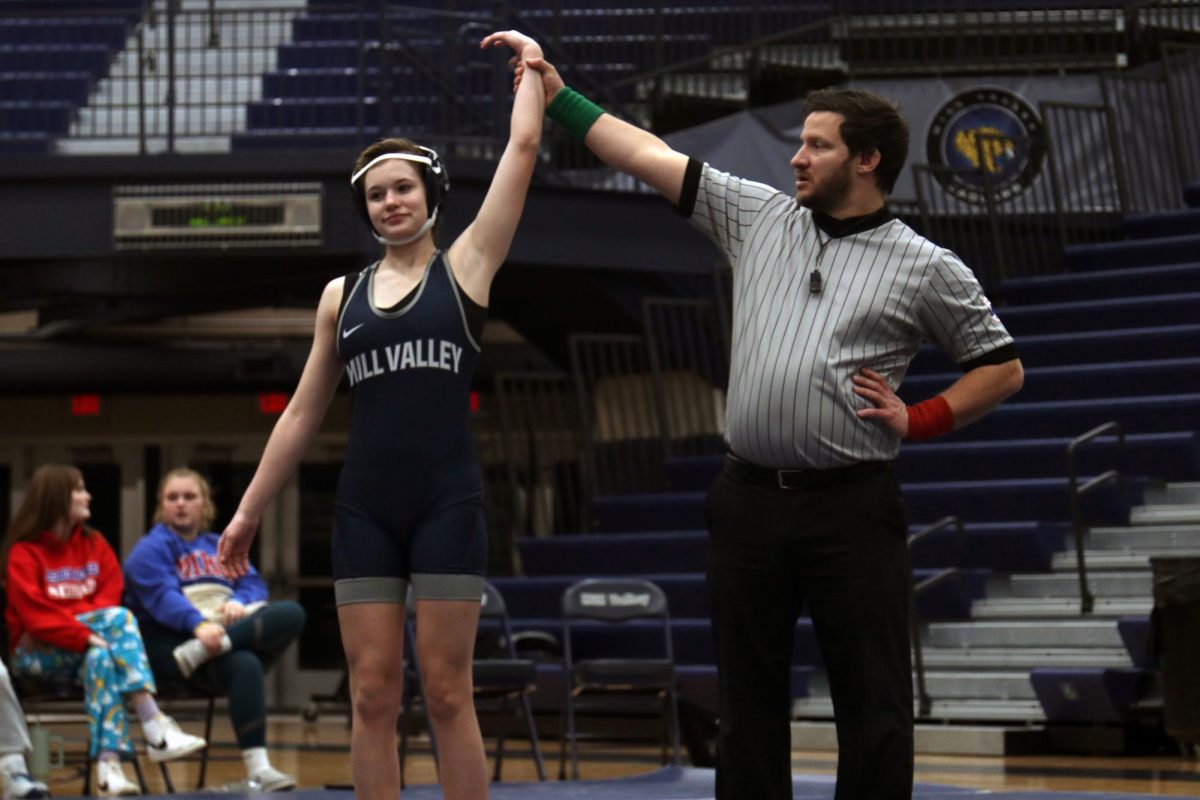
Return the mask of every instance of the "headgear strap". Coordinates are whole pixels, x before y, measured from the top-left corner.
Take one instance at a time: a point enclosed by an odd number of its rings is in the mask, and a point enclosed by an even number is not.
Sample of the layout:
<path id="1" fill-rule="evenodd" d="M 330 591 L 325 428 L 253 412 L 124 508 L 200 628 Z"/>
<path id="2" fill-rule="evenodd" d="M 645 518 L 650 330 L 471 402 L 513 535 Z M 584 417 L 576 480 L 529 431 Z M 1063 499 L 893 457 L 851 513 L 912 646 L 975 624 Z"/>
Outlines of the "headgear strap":
<path id="1" fill-rule="evenodd" d="M 350 182 L 356 198 L 357 209 L 374 237 L 382 244 L 400 245 L 407 244 L 419 238 L 434 225 L 442 202 L 450 187 L 448 176 L 435 150 L 418 145 L 417 147 L 429 155 L 425 155 L 409 152 L 394 152 L 384 153 L 374 158 L 366 165 L 352 174 Z M 390 240 L 380 236 L 373 226 L 366 205 L 365 188 L 358 185 L 358 181 L 371 169 L 383 161 L 391 159 L 405 160 L 422 165 L 421 177 L 426 190 L 428 219 L 417 232 L 401 240 Z"/>

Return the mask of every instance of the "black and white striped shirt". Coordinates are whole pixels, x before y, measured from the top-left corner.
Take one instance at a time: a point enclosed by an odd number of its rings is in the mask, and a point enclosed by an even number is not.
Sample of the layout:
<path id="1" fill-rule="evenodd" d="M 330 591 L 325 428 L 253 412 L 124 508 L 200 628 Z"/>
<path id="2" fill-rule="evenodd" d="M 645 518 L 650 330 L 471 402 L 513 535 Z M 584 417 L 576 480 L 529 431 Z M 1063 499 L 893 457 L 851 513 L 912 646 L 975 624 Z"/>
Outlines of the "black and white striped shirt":
<path id="1" fill-rule="evenodd" d="M 869 404 L 852 392 L 852 375 L 864 366 L 882 374 L 897 388 L 922 342 L 933 341 L 965 368 L 1015 358 L 1012 339 L 991 308 L 976 277 L 955 254 L 926 240 L 900 221 L 881 214 L 880 225 L 834 237 L 816 225 L 814 213 L 777 189 L 692 163 L 680 203 L 680 213 L 687 213 L 695 190 L 690 220 L 722 249 L 733 269 L 732 355 L 726 414 L 726 439 L 732 451 L 750 462 L 776 468 L 831 468 L 863 461 L 884 461 L 896 458 L 901 440 L 877 422 L 858 418 L 855 412 Z M 810 274 L 818 267 L 822 277 L 821 292 L 810 292 Z"/>

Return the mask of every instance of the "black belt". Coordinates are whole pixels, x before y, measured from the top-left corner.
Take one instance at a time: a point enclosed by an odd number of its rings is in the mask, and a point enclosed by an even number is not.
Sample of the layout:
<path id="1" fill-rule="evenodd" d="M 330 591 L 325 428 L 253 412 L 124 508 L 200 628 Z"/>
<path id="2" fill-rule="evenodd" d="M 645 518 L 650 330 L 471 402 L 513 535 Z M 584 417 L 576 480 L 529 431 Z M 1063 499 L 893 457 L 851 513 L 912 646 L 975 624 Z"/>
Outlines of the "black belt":
<path id="1" fill-rule="evenodd" d="M 888 461 L 860 462 L 846 466 L 822 469 L 780 469 L 764 467 L 750 463 L 730 453 L 726 457 L 726 469 L 751 484 L 780 489 L 794 489 L 827 486 L 840 483 L 860 480 L 871 474 L 891 470 L 892 463 Z"/>

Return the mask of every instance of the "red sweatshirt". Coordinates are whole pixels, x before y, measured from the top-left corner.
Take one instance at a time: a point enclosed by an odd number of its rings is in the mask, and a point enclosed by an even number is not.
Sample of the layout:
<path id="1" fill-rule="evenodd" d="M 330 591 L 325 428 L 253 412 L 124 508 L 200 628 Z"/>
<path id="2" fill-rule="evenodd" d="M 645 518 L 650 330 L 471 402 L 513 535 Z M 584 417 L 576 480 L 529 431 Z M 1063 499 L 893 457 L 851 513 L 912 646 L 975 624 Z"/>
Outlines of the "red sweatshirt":
<path id="1" fill-rule="evenodd" d="M 74 618 L 77 614 L 122 604 L 123 576 L 115 554 L 102 535 L 76 527 L 64 543 L 51 531 L 43 532 L 38 539 L 15 543 L 10 551 L 7 567 L 7 605 L 5 613 L 10 645 L 14 648 L 25 634 L 42 643 L 72 652 L 86 651 L 90 630 Z"/>

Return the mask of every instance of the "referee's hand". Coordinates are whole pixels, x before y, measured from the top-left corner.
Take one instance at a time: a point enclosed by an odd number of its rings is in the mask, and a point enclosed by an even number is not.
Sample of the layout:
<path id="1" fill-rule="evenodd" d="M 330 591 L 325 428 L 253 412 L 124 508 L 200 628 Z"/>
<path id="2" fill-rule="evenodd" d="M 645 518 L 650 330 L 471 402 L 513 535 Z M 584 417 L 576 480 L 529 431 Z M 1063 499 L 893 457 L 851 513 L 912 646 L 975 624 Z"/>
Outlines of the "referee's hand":
<path id="1" fill-rule="evenodd" d="M 871 403 L 872 407 L 864 408 L 857 411 L 858 418 L 877 420 L 903 440 L 907 435 L 909 424 L 907 406 L 895 393 L 882 375 L 865 367 L 852 376 L 853 392 Z"/>

